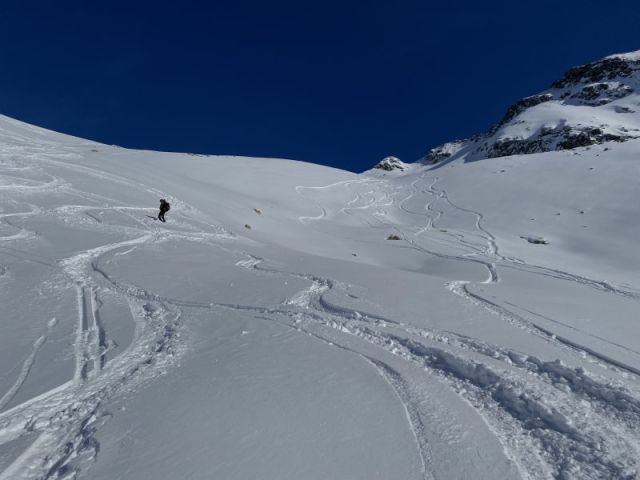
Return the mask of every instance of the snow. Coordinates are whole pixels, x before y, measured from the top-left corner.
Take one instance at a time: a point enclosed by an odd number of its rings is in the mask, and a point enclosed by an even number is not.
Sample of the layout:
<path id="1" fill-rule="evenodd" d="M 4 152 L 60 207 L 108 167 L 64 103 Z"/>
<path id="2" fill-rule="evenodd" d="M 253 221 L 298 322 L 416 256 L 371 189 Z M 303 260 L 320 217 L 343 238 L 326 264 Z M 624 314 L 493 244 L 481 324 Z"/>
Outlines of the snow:
<path id="1" fill-rule="evenodd" d="M 254 478 L 355 479 L 638 478 L 640 451 L 640 376 L 638 271 L 640 140 L 470 162 L 462 148 L 449 161 L 434 165 L 404 164 L 405 170 L 356 174 L 296 161 L 135 151 L 64 136 L 0 116 L 0 300 L 3 306 L 0 342 L 0 479 L 67 479 Z M 550 102 L 535 107 L 540 124 L 558 120 L 559 107 Z M 164 224 L 154 220 L 160 197 L 173 205 Z M 566 118 L 580 117 L 585 107 L 561 105 Z M 611 113 L 611 126 L 624 115 Z"/>
<path id="2" fill-rule="evenodd" d="M 631 61 L 640 61 L 640 50 L 630 52 L 617 54 L 610 55 L 604 58 L 620 58 Z"/>

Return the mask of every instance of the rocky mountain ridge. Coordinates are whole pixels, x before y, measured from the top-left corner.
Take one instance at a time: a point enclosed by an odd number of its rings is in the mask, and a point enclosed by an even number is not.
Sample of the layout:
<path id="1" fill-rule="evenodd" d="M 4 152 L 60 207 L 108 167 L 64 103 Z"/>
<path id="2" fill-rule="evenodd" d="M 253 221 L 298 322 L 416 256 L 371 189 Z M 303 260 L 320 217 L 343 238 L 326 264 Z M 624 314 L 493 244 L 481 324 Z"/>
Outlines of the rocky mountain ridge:
<path id="1" fill-rule="evenodd" d="M 485 133 L 468 138 L 449 142 L 432 149 L 423 157 L 423 162 L 431 164 L 462 157 L 469 160 L 527 154 L 558 150 L 567 150 L 610 142 L 621 142 L 640 137 L 640 50 L 635 52 L 612 55 L 588 64 L 571 68 L 546 90 L 538 94 L 523 98 L 510 106 L 502 119 Z"/>

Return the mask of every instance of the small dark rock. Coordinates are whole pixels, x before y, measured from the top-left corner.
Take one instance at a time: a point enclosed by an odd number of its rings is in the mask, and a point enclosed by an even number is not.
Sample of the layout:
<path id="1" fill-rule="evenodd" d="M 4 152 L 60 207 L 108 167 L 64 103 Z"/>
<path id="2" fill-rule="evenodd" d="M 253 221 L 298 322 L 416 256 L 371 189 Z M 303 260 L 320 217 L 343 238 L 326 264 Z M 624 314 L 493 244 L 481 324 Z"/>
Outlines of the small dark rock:
<path id="1" fill-rule="evenodd" d="M 542 237 L 534 237 L 530 236 L 524 237 L 526 236 L 521 236 L 520 238 L 527 240 L 529 243 L 534 244 L 548 245 L 549 243 L 547 240 Z"/>

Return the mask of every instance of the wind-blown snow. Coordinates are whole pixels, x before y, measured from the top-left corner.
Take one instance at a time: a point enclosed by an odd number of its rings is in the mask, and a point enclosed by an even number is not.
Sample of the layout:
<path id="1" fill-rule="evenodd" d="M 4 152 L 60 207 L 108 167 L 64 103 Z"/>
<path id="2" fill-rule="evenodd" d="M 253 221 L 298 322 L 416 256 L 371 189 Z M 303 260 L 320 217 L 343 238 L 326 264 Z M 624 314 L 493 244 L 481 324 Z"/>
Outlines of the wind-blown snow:
<path id="1" fill-rule="evenodd" d="M 640 455 L 640 333 L 637 240 L 640 236 L 639 140 L 561 151 L 466 162 L 464 157 L 433 166 L 403 164 L 404 170 L 366 172 L 360 175 L 301 162 L 133 151 L 56 134 L 0 117 L 0 300 L 3 304 L 0 343 L 0 480 L 18 479 L 301 478 L 390 479 L 637 478 Z M 160 197 L 173 205 L 164 224 L 154 220 Z"/>

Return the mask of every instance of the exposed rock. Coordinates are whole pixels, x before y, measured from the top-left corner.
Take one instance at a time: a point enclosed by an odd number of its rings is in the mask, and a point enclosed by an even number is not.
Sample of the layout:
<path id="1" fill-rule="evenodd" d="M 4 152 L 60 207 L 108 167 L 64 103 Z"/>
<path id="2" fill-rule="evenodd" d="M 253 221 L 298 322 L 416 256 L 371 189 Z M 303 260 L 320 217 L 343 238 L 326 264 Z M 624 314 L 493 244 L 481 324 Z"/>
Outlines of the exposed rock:
<path id="1" fill-rule="evenodd" d="M 575 134 L 571 135 L 567 135 L 562 141 L 558 143 L 558 150 L 567 150 L 580 147 L 584 147 L 592 145 L 596 143 L 595 138 L 590 135 L 586 132 L 582 132 Z"/>
<path id="2" fill-rule="evenodd" d="M 611 141 L 622 142 L 634 137 L 605 133 L 601 128 L 583 127 L 571 127 L 566 126 L 558 128 L 543 128 L 537 136 L 525 139 L 521 138 L 503 138 L 487 144 L 486 149 L 487 158 L 494 158 L 513 155 L 521 155 L 556 150 L 566 150 L 600 144 Z"/>
<path id="3" fill-rule="evenodd" d="M 634 90 L 630 86 L 611 83 L 598 83 L 585 86 L 577 93 L 571 96 L 576 99 L 582 100 L 582 104 L 596 106 L 604 105 L 618 99 L 623 98 L 631 94 Z"/>
<path id="4" fill-rule="evenodd" d="M 544 151 L 544 142 L 540 139 L 532 140 L 504 138 L 495 142 L 488 148 L 487 157 L 492 158 L 514 155 L 530 154 Z"/>
<path id="5" fill-rule="evenodd" d="M 608 57 L 590 64 L 580 66 L 572 68 L 565 73 L 560 79 L 552 83 L 551 88 L 563 88 L 585 82 L 593 83 L 606 79 L 612 80 L 618 77 L 628 77 L 634 72 L 629 61 L 619 57 Z"/>
<path id="6" fill-rule="evenodd" d="M 431 164 L 438 163 L 450 157 L 455 153 L 457 153 L 464 143 L 464 140 L 454 140 L 454 141 L 446 143 L 432 149 L 424 156 L 422 162 Z M 474 136 L 470 140 L 477 142 L 481 136 Z"/>
<path id="7" fill-rule="evenodd" d="M 407 169 L 408 165 L 403 162 L 399 159 L 392 156 L 390 156 L 385 158 L 374 167 L 374 168 L 383 170 L 388 171 L 399 170 L 403 171 Z"/>
<path id="8" fill-rule="evenodd" d="M 547 93 L 545 94 L 535 95 L 523 98 L 509 107 L 502 120 L 491 129 L 490 134 L 492 134 L 499 129 L 499 127 L 507 123 L 528 108 L 535 106 L 553 99 L 553 94 Z"/>
<path id="9" fill-rule="evenodd" d="M 527 240 L 529 243 L 536 244 L 548 245 L 549 243 L 547 240 L 542 237 L 526 236 L 521 236 L 521 238 Z"/>
<path id="10" fill-rule="evenodd" d="M 557 145 L 557 150 L 566 150 L 580 147 L 584 147 L 599 144 L 610 141 L 622 142 L 634 137 L 628 136 L 623 136 L 605 133 L 599 128 L 591 128 L 580 131 L 568 129 L 563 129 L 562 140 Z"/>

